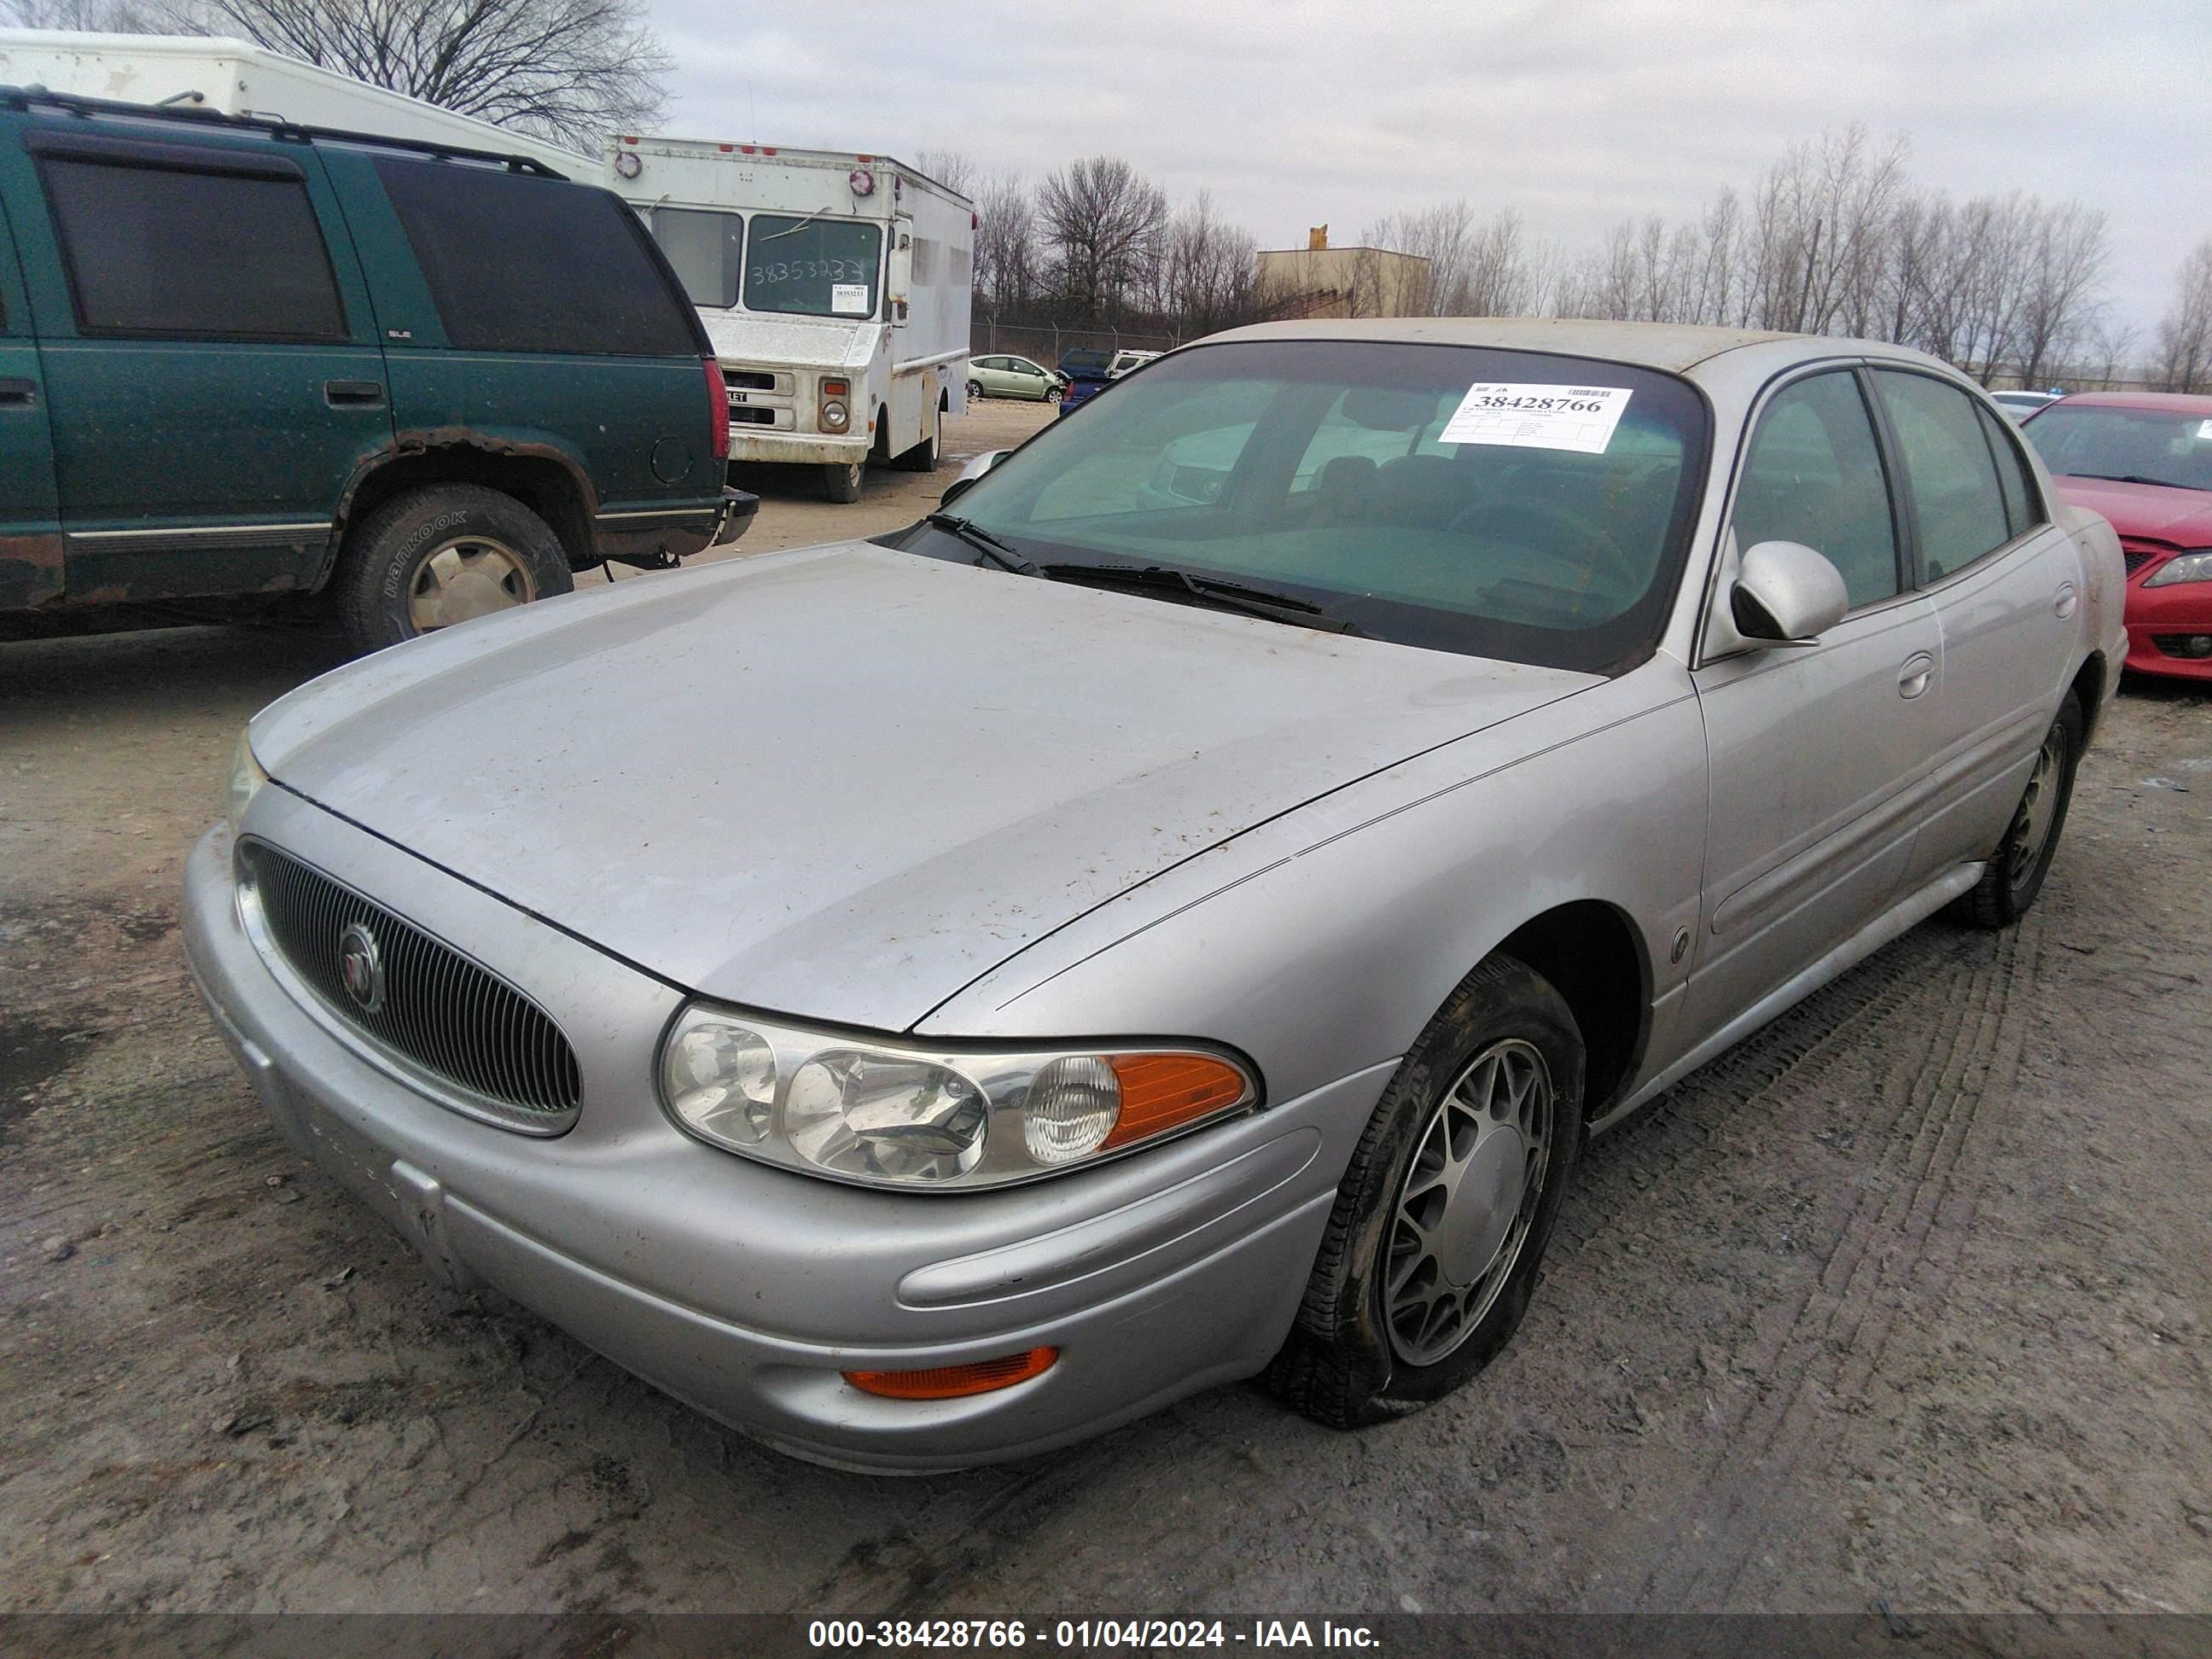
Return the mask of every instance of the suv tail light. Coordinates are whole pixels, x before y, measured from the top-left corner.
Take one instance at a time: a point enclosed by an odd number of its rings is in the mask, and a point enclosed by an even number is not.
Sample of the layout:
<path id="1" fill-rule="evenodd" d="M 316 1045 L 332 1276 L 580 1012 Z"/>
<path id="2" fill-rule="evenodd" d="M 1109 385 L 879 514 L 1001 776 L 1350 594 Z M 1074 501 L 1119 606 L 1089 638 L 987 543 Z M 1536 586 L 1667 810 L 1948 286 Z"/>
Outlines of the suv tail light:
<path id="1" fill-rule="evenodd" d="M 730 452 L 730 422 L 727 387 L 719 362 L 712 358 L 702 359 L 705 379 L 710 403 L 710 438 L 712 457 L 718 461 L 727 462 Z"/>

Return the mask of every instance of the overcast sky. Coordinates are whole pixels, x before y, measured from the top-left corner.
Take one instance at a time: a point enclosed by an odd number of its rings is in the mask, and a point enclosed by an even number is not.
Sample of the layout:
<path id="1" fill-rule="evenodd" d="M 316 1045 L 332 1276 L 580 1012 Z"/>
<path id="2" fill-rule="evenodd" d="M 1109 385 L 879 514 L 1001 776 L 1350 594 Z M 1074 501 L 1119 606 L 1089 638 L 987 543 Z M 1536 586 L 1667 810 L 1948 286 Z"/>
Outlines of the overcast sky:
<path id="1" fill-rule="evenodd" d="M 1203 188 L 1267 246 L 1303 246 L 1307 226 L 1327 222 L 1340 244 L 1384 214 L 1466 197 L 1481 210 L 1517 206 L 1531 233 L 1580 251 L 1625 216 L 1694 213 L 1723 184 L 1745 190 L 1788 145 L 1853 122 L 1911 138 L 1912 177 L 1960 196 L 2021 188 L 2051 199 L 2075 198 L 2109 214 L 2114 306 L 2148 332 L 2166 305 L 2179 260 L 2212 227 L 2212 131 L 2204 97 L 2212 67 L 2212 4 L 2206 0 L 649 0 L 678 66 L 665 130 L 685 136 L 890 153 L 957 149 L 987 172 L 1016 169 L 1035 178 L 1078 155 L 1124 155 L 1182 202 Z"/>

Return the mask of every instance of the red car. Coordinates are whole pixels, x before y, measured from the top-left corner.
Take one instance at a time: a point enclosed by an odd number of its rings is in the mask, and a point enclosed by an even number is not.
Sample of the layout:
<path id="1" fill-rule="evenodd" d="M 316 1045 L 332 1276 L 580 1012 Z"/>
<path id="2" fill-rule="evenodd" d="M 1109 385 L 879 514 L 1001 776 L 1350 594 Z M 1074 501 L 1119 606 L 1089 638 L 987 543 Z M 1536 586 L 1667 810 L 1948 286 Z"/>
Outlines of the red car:
<path id="1" fill-rule="evenodd" d="M 2131 671 L 2212 682 L 2212 396 L 2144 392 L 2077 394 L 2050 404 L 2027 417 L 2021 427 L 2049 467 L 2062 497 L 2109 518 L 2120 538 L 2128 574 L 2125 619 L 2130 644 L 2125 666 Z"/>

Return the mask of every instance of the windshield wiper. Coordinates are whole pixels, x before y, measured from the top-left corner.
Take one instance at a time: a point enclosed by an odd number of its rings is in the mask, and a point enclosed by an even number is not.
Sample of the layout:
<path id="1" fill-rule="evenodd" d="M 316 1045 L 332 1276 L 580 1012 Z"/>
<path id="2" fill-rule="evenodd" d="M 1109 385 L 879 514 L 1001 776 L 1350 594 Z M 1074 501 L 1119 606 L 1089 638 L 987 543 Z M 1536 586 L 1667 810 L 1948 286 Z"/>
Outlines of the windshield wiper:
<path id="1" fill-rule="evenodd" d="M 1127 564 L 1053 562 L 1039 567 L 1042 574 L 1058 580 L 1109 583 L 1179 594 L 1200 603 L 1278 621 L 1290 621 L 1322 630 L 1364 636 L 1357 623 L 1328 615 L 1320 605 L 1294 596 L 1220 579 L 1196 576 L 1177 568 L 1156 565 L 1139 567 Z"/>
<path id="2" fill-rule="evenodd" d="M 2200 488 L 2175 481 L 2135 474 L 2118 475 L 2079 474 L 2073 475 L 2102 481 L 2122 482 L 2133 484 L 2154 486 L 2182 489 L 2193 489 Z"/>
<path id="3" fill-rule="evenodd" d="M 960 538 L 977 549 L 983 557 L 975 562 L 987 559 L 1015 574 L 1035 576 L 1047 574 L 1041 568 L 1016 551 L 1013 548 L 964 517 L 940 512 L 926 515 L 923 522 Z"/>

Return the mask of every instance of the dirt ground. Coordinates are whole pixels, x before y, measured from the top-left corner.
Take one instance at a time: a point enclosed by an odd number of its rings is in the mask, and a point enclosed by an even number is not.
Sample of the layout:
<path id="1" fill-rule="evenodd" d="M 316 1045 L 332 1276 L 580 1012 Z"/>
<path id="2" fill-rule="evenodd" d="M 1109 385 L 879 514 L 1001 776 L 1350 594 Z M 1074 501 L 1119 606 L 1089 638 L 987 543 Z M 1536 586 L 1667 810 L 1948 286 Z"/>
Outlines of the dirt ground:
<path id="1" fill-rule="evenodd" d="M 190 991 L 175 927 L 187 845 L 218 812 L 223 760 L 249 712 L 335 660 L 329 644 L 295 633 L 202 629 L 0 647 L 0 1601 L 7 1610 L 690 1610 L 893 1613 L 1552 1610 L 2212 1611 L 2212 696 L 2130 684 L 2081 770 L 2072 822 L 2039 908 L 2000 937 L 1927 924 L 1703 1072 L 1589 1157 L 1526 1327 L 1505 1356 L 1456 1398 L 1387 1429 L 1343 1437 L 1280 1412 L 1254 1387 L 1224 1388 L 1065 1455 L 955 1476 L 900 1480 L 838 1474 L 784 1460 L 659 1395 L 526 1313 L 439 1289 L 396 1237 L 282 1146 Z M 801 473 L 763 477 L 764 509 L 738 556 L 908 522 L 951 475 L 880 475 L 856 507 L 830 507 Z M 1018 438 L 1041 411 L 992 404 L 951 434 L 953 457 Z"/>

